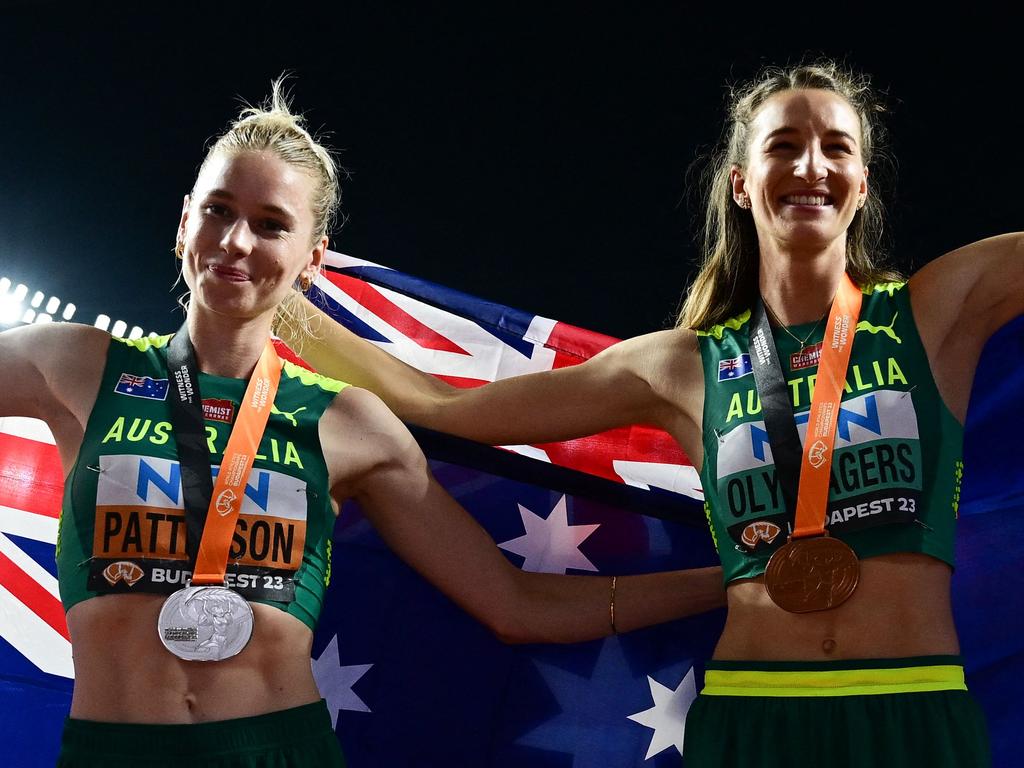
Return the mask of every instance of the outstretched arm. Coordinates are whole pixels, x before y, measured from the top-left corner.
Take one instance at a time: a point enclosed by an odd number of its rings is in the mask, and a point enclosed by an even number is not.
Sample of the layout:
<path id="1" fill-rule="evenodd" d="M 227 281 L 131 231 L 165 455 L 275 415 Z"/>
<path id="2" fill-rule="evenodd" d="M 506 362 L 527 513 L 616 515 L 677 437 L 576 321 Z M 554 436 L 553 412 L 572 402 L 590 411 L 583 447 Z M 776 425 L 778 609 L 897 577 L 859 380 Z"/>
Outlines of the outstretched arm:
<path id="1" fill-rule="evenodd" d="M 95 399 L 110 339 L 109 335 L 93 327 L 77 324 L 61 323 L 18 327 L 0 334 L 0 416 L 21 416 L 35 418 L 45 421 L 56 439 L 66 471 L 78 449 L 88 416 Z"/>
<path id="2" fill-rule="evenodd" d="M 671 346 L 678 344 L 678 331 L 654 333 L 616 344 L 581 365 L 505 379 L 480 387 L 464 389 L 453 387 L 402 362 L 354 334 L 320 313 L 319 339 L 303 343 L 302 355 L 320 372 L 374 392 L 404 421 L 490 444 L 516 444 L 550 442 L 593 434 L 615 427 L 638 423 L 666 425 L 671 408 L 653 383 Z"/>
<path id="3" fill-rule="evenodd" d="M 488 535 L 435 481 L 417 444 L 399 420 L 376 398 L 365 391 L 349 389 L 339 396 L 344 412 L 327 434 L 341 427 L 345 434 L 361 436 L 351 442 L 347 457 L 335 456 L 350 468 L 359 467 L 355 475 L 336 486 L 336 496 L 355 496 L 384 540 L 406 562 L 506 642 L 575 642 L 610 635 L 610 577 L 530 574 L 512 566 Z M 716 567 L 617 578 L 615 626 L 621 632 L 724 606 L 725 596 L 721 569 Z"/>
<path id="4" fill-rule="evenodd" d="M 965 415 L 976 363 L 986 342 L 995 331 L 1014 318 L 1024 313 L 1024 232 L 1006 234 L 981 240 L 948 253 L 925 266 L 909 282 L 914 316 L 940 391 L 951 410 L 962 422 Z"/>

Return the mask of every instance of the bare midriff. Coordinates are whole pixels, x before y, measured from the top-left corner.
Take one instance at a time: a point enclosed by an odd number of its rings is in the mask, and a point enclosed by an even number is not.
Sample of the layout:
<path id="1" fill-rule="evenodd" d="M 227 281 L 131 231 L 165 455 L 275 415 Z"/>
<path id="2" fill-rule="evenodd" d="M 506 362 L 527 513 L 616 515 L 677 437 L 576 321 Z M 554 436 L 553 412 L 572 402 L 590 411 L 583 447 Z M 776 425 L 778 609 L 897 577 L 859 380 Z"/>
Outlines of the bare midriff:
<path id="1" fill-rule="evenodd" d="M 215 662 L 183 661 L 166 650 L 158 638 L 157 619 L 164 597 L 159 595 L 118 595 L 96 597 L 76 605 L 66 614 L 74 651 L 75 683 L 70 716 L 76 719 L 107 722 L 183 724 L 247 717 L 316 702 L 320 697 L 312 675 L 310 660 L 312 633 L 301 621 L 271 606 L 252 604 L 255 619 L 252 637 L 244 650 L 232 658 Z"/>
<path id="2" fill-rule="evenodd" d="M 959 654 L 959 646 L 953 620 L 950 597 L 951 569 L 947 564 L 925 555 L 913 553 L 899 553 L 862 559 L 859 586 L 847 601 L 834 609 L 800 614 L 790 613 L 773 604 L 764 586 L 763 577 L 734 581 L 727 589 L 728 618 L 714 655 L 718 660 L 784 660 L 817 661 L 844 659 L 874 659 Z"/>

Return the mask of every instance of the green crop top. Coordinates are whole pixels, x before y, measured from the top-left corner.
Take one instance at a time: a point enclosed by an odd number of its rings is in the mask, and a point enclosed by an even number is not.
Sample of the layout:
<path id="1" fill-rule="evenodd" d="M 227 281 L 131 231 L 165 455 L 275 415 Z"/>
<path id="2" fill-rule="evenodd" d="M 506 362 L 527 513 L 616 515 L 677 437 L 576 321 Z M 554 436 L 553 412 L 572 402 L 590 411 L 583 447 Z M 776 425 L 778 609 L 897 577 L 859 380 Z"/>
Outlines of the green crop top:
<path id="1" fill-rule="evenodd" d="M 66 482 L 57 545 L 59 588 L 65 610 L 96 595 L 140 592 L 168 594 L 185 586 L 191 569 L 187 554 L 180 472 L 169 407 L 166 345 L 170 336 L 132 341 L 112 338 L 97 400 L 89 418 L 78 458 Z M 318 419 L 345 385 L 285 361 L 279 387 L 249 480 L 229 555 L 226 582 L 250 600 L 275 606 L 315 628 L 330 575 L 331 539 L 335 518 L 329 494 L 328 472 L 319 440 Z M 199 374 L 210 460 L 216 474 L 247 381 Z"/>
<path id="2" fill-rule="evenodd" d="M 913 318 L 906 283 L 892 283 L 861 290 L 864 295 L 838 420 L 826 525 L 831 533 L 848 543 L 861 559 L 893 552 L 923 552 L 953 565 L 955 525 L 961 482 L 963 429 L 939 396 Z M 762 575 L 770 555 L 788 539 L 793 519 L 782 499 L 748 354 L 749 311 L 698 334 L 705 380 L 703 482 L 706 512 L 727 582 Z M 804 348 L 781 328 L 773 334 L 790 392 L 800 436 L 804 438 L 823 332 L 823 322 Z M 810 323 L 788 329 L 800 339 L 813 330 Z"/>

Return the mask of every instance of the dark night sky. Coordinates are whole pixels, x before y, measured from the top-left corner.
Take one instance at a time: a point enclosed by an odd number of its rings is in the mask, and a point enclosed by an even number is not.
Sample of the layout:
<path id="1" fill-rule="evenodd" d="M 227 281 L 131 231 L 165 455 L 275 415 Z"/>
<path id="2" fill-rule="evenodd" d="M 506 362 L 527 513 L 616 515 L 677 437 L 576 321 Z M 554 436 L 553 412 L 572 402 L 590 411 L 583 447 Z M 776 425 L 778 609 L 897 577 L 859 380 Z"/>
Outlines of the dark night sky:
<path id="1" fill-rule="evenodd" d="M 295 104 L 330 135 L 352 177 L 342 186 L 346 225 L 332 238 L 332 247 L 497 301 L 620 337 L 663 328 L 670 320 L 695 258 L 686 172 L 693 158 L 719 138 L 725 82 L 750 76 L 761 63 L 795 60 L 807 49 L 847 59 L 890 94 L 892 149 L 899 162 L 898 183 L 889 198 L 897 265 L 909 271 L 957 245 L 1024 226 L 1020 190 L 1024 169 L 1018 26 L 1011 18 L 981 34 L 958 27 L 897 29 L 885 20 L 804 18 L 803 27 L 785 20 L 796 12 L 779 8 L 772 22 L 738 18 L 738 5 L 696 15 L 679 4 L 599 12 L 594 4 L 495 5 L 484 10 L 401 10 L 397 5 L 336 3 L 330 13 L 299 11 L 301 4 L 252 2 L 221 11 L 182 3 L 161 12 L 101 3 L 71 12 L 50 2 L 0 5 L 0 273 L 79 305 L 78 321 L 90 322 L 100 310 L 150 330 L 171 331 L 179 322 L 170 288 L 176 274 L 171 249 L 183 194 L 189 189 L 206 141 L 237 112 L 237 96 L 259 101 L 282 69 L 294 70 Z"/>

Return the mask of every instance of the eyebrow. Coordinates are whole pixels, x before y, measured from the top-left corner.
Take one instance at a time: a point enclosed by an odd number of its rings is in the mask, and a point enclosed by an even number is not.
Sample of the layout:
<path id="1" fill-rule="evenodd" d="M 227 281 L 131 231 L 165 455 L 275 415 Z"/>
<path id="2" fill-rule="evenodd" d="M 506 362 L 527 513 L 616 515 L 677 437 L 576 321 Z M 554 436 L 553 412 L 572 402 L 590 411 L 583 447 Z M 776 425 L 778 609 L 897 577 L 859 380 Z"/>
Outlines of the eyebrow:
<path id="1" fill-rule="evenodd" d="M 278 215 L 286 219 L 289 223 L 293 223 L 295 219 L 294 215 L 285 209 L 273 204 L 263 204 L 261 207 L 264 211 Z M 234 200 L 235 198 L 233 194 L 225 190 L 216 188 L 207 191 L 207 197 L 216 197 L 228 200 Z"/>
<path id="2" fill-rule="evenodd" d="M 797 128 L 790 126 L 784 126 L 769 132 L 762 143 L 766 143 L 773 138 L 780 135 L 787 134 L 799 133 Z M 830 129 L 825 132 L 825 136 L 834 137 L 839 137 L 847 139 L 857 145 L 856 139 L 847 132 L 836 129 Z"/>

